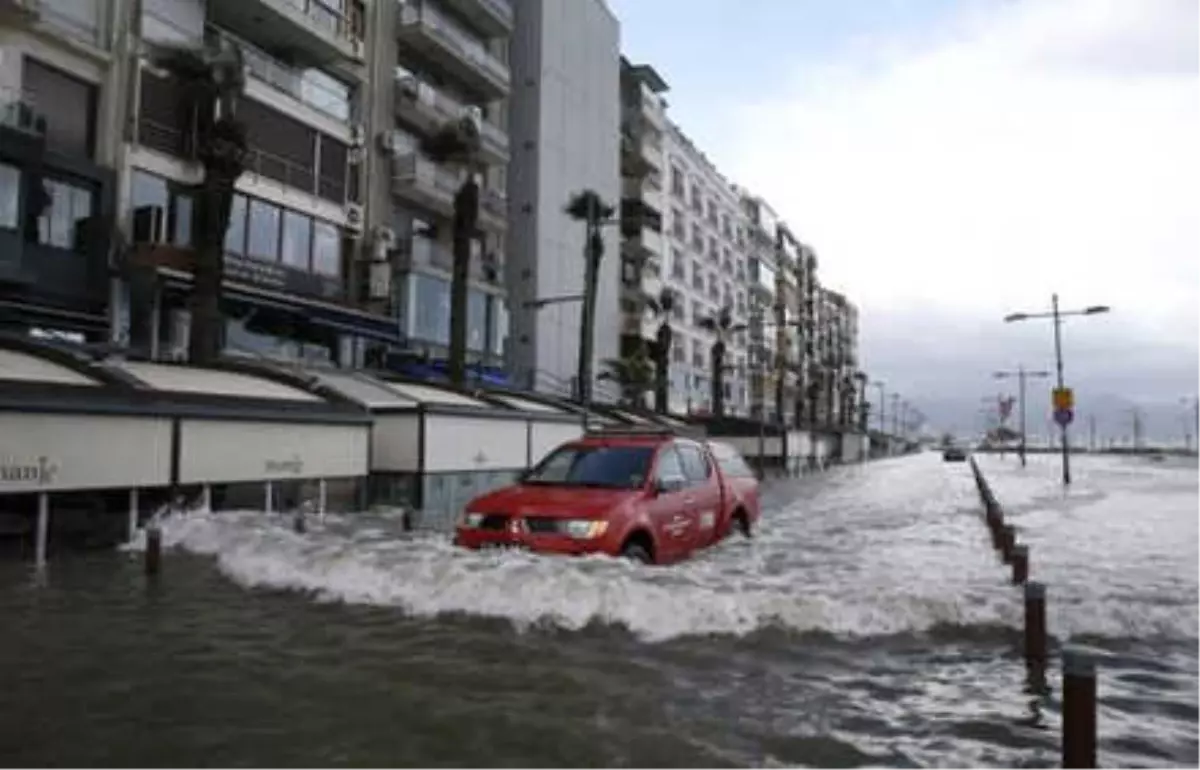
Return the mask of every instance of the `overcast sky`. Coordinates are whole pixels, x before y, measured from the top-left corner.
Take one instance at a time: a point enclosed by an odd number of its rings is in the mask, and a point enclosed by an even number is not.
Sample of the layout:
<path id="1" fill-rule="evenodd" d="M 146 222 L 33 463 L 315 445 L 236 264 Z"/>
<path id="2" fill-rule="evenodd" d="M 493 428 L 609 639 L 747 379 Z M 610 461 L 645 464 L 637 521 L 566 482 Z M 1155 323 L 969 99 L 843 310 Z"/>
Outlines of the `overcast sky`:
<path id="1" fill-rule="evenodd" d="M 1004 325 L 1002 317 L 1013 310 L 1046 311 L 1055 290 L 1067 309 L 1093 304 L 1112 305 L 1112 315 L 1072 320 L 1065 329 L 1066 378 L 1083 393 L 1172 403 L 1197 391 L 1200 254 L 1200 93 L 1197 2 L 1187 0 L 609 0 L 622 20 L 623 47 L 632 59 L 654 64 L 669 83 L 672 116 L 729 176 L 767 198 L 819 255 L 821 281 L 847 292 L 861 309 L 864 362 L 870 373 L 922 404 L 996 393 L 991 371 L 1017 365 L 1053 368 L 1053 338 L 1049 322 Z"/>

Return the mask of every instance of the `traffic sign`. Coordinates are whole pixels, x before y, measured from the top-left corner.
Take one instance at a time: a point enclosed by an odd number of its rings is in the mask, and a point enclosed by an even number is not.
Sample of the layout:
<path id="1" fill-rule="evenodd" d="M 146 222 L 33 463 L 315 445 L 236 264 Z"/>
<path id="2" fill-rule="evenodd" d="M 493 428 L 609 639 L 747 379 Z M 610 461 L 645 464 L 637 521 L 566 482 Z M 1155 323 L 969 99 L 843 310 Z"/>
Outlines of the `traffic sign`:
<path id="1" fill-rule="evenodd" d="M 1057 424 L 1064 427 L 1070 424 L 1073 420 L 1073 410 L 1069 408 L 1064 409 L 1056 409 L 1054 412 L 1054 419 Z"/>
<path id="2" fill-rule="evenodd" d="M 1052 398 L 1053 406 L 1056 411 L 1063 410 L 1071 410 L 1074 406 L 1073 392 L 1071 388 L 1054 388 L 1052 392 Z"/>

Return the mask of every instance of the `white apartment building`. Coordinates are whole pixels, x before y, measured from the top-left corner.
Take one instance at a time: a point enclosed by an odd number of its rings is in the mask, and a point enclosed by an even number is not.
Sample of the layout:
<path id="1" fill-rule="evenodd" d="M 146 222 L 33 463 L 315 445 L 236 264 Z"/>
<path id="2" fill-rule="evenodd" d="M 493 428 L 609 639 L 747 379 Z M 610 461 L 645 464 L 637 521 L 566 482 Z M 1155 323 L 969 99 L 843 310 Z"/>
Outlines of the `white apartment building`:
<path id="1" fill-rule="evenodd" d="M 672 411 L 704 411 L 711 408 L 711 384 L 710 351 L 715 334 L 699 326 L 703 319 L 715 317 L 724 308 L 729 308 L 734 326 L 748 326 L 752 315 L 751 274 L 752 245 L 749 224 L 742 208 L 740 193 L 673 123 L 666 134 L 667 188 L 665 227 L 667 238 L 664 280 L 678 296 L 675 313 L 676 327 L 672 357 Z M 728 414 L 748 414 L 750 404 L 749 384 L 749 333 L 738 330 L 727 339 L 725 401 Z"/>
<path id="2" fill-rule="evenodd" d="M 611 384 L 597 381 L 604 360 L 618 356 L 619 320 L 611 310 L 619 304 L 620 262 L 619 207 L 621 196 L 620 166 L 619 23 L 602 0 L 516 0 L 511 54 L 513 85 L 509 121 L 513 159 L 508 181 L 509 220 L 507 286 L 511 304 L 511 331 L 507 359 L 512 378 L 523 386 L 565 394 L 573 392 L 579 363 L 581 314 L 585 269 L 585 226 L 564 211 L 571 197 L 589 188 L 614 209 L 614 217 L 602 228 L 605 250 L 597 278 L 596 320 L 593 337 L 593 392 L 600 397 Z M 567 301 L 542 301 L 574 297 Z"/>

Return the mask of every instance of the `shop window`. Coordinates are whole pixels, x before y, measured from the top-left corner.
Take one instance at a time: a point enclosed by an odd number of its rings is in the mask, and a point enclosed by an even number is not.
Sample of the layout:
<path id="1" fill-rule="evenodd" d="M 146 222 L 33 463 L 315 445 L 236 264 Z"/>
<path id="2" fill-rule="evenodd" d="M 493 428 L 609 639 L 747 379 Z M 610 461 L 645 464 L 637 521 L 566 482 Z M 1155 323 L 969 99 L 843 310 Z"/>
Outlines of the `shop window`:
<path id="1" fill-rule="evenodd" d="M 444 345 L 449 344 L 450 308 L 450 285 L 445 280 L 414 272 L 411 276 L 411 303 L 413 310 L 412 337 Z"/>
<path id="2" fill-rule="evenodd" d="M 282 252 L 282 262 L 286 266 L 305 271 L 309 270 L 312 227 L 312 220 L 307 216 L 286 210 L 283 217 Z"/>
<path id="3" fill-rule="evenodd" d="M 312 270 L 315 274 L 335 277 L 341 277 L 341 237 L 337 227 L 328 223 L 318 221 L 313 224 Z"/>
<path id="4" fill-rule="evenodd" d="M 172 201 L 171 218 L 170 224 L 172 244 L 180 248 L 193 246 L 192 237 L 194 214 L 194 199 L 188 194 L 175 194 Z"/>
<path id="5" fill-rule="evenodd" d="M 485 352 L 487 321 L 487 295 L 480 291 L 472 289 L 468 291 L 467 312 L 467 348 L 472 351 Z"/>
<path id="6" fill-rule="evenodd" d="M 253 199 L 249 204 L 248 221 L 247 256 L 272 262 L 278 260 L 280 235 L 280 209 L 272 204 Z"/>
<path id="7" fill-rule="evenodd" d="M 229 224 L 225 236 L 225 252 L 236 255 L 242 255 L 246 253 L 245 247 L 247 231 L 246 221 L 247 213 L 247 199 L 241 195 L 235 195 L 232 202 Z"/>
<path id="8" fill-rule="evenodd" d="M 80 225 L 92 216 L 93 194 L 91 190 L 54 179 L 43 179 L 42 186 L 48 199 L 49 204 L 38 219 L 37 226 L 37 241 L 42 244 L 68 250 L 82 250 L 85 240 L 79 232 Z"/>
<path id="9" fill-rule="evenodd" d="M 21 190 L 21 173 L 17 168 L 7 165 L 0 165 L 0 228 L 11 229 L 17 229 L 19 218 Z"/>

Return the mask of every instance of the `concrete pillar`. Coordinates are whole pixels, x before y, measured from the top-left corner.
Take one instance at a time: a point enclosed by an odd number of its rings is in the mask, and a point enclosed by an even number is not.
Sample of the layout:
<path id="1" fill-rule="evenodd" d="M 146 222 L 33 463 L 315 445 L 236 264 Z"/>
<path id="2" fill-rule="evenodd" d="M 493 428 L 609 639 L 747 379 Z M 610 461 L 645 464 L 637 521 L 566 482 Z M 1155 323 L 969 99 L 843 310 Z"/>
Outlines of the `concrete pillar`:
<path id="1" fill-rule="evenodd" d="M 208 484 L 204 484 L 201 489 L 200 504 L 202 510 L 211 512 L 212 506 L 211 486 Z"/>
<path id="2" fill-rule="evenodd" d="M 135 488 L 129 491 L 128 516 L 128 522 L 127 533 L 128 541 L 132 542 L 136 534 L 139 521 L 139 490 Z"/>
<path id="3" fill-rule="evenodd" d="M 327 482 L 324 478 L 318 480 L 318 492 L 317 511 L 320 518 L 323 522 L 327 507 Z"/>
<path id="4" fill-rule="evenodd" d="M 265 481 L 265 497 L 264 508 L 265 512 L 269 514 L 273 512 L 274 503 L 273 496 L 273 483 L 270 481 Z"/>
<path id="5" fill-rule="evenodd" d="M 50 512 L 49 507 L 49 493 L 41 492 L 38 496 L 38 509 L 36 526 L 35 559 L 36 565 L 39 569 L 45 566 L 47 559 L 48 529 Z"/>

